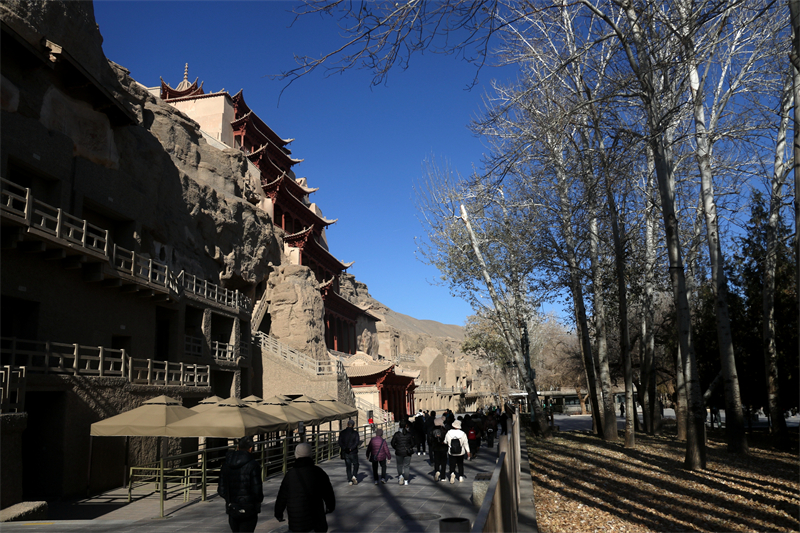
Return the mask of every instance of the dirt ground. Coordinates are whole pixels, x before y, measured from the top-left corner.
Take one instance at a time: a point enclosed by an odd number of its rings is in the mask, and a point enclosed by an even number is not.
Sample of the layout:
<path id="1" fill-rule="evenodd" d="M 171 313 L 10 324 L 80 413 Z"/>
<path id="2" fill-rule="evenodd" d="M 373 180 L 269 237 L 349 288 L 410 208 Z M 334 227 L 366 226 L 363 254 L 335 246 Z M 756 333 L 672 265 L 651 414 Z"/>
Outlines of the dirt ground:
<path id="1" fill-rule="evenodd" d="M 735 532 L 800 531 L 800 462 L 798 456 L 796 428 L 793 437 L 793 449 L 789 452 L 780 452 L 770 449 L 763 434 L 749 436 L 750 455 L 738 456 L 727 453 L 722 430 L 708 432 L 707 470 L 691 472 L 684 469 L 685 443 L 675 439 L 674 422 L 661 437 L 636 434 L 636 448 L 626 450 L 621 443 L 608 444 L 586 431 L 562 432 L 547 440 L 528 438 L 537 522 L 541 533 L 593 532 L 601 531 L 630 532 L 669 532 L 682 531 Z"/>

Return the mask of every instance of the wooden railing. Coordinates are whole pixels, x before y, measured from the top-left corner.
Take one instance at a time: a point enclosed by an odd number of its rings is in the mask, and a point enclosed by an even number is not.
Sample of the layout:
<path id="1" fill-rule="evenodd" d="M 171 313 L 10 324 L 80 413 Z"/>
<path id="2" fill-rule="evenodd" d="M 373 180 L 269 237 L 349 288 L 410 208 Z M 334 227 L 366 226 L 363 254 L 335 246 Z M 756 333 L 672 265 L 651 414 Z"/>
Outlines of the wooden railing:
<path id="1" fill-rule="evenodd" d="M 517 532 L 520 497 L 520 461 L 521 457 L 519 419 L 517 414 L 512 414 L 506 422 L 507 435 L 500 435 L 498 441 L 498 459 L 493 471 L 491 479 L 482 504 L 472 528 L 472 533 L 494 532 L 498 531 L 509 532 Z"/>
<path id="2" fill-rule="evenodd" d="M 216 341 L 212 341 L 211 346 L 211 352 L 214 359 L 220 360 L 235 361 L 234 345 L 229 343 L 225 343 Z"/>
<path id="3" fill-rule="evenodd" d="M 336 375 L 336 369 L 334 363 L 330 361 L 317 361 L 300 352 L 289 347 L 281 343 L 276 339 L 262 332 L 256 332 L 253 336 L 253 342 L 258 345 L 269 354 L 282 359 L 307 372 L 317 376 Z"/>
<path id="4" fill-rule="evenodd" d="M 0 413 L 9 413 L 13 412 L 20 413 L 24 412 L 25 391 L 26 379 L 26 367 L 16 368 L 6 365 L 0 371 Z"/>
<path id="5" fill-rule="evenodd" d="M 35 341 L 3 337 L 0 340 L 0 360 L 3 366 L 8 366 L 13 369 L 25 367 L 27 373 L 63 374 L 104 377 L 121 377 L 132 383 L 155 385 L 208 386 L 210 369 L 208 365 L 201 365 L 132 358 L 127 354 L 125 350 L 46 341 Z"/>
<path id="6" fill-rule="evenodd" d="M 207 281 L 191 274 L 181 271 L 177 278 L 177 282 L 181 286 L 183 290 L 194 295 L 232 308 L 249 312 L 252 310 L 252 303 L 249 298 L 240 293 L 238 290 L 229 290 Z"/>
<path id="7" fill-rule="evenodd" d="M 268 310 L 269 306 L 269 301 L 264 294 L 259 301 L 254 306 L 252 315 L 251 320 L 251 332 L 254 333 L 258 330 L 262 321 Z"/>
<path id="8" fill-rule="evenodd" d="M 250 299 L 236 290 L 232 291 L 182 271 L 176 276 L 165 264 L 133 252 L 115 244 L 111 246 L 108 231 L 54 207 L 35 199 L 30 190 L 4 178 L 0 178 L 0 214 L 26 226 L 29 232 L 53 238 L 61 244 L 101 259 L 106 259 L 115 270 L 147 286 L 163 288 L 177 296 L 184 291 L 234 309 L 250 312 L 252 305 Z"/>
<path id="9" fill-rule="evenodd" d="M 436 387 L 432 385 L 426 385 L 422 386 L 419 386 L 415 388 L 415 393 L 422 393 L 435 392 Z"/>
<path id="10" fill-rule="evenodd" d="M 391 422 L 395 419 L 393 413 L 386 411 L 363 399 L 356 396 L 355 401 L 356 408 L 363 412 L 373 411 L 373 420 L 380 423 L 387 422 Z"/>
<path id="11" fill-rule="evenodd" d="M 148 359 L 130 359 L 128 381 L 135 384 L 141 384 L 167 386 L 209 386 L 209 365 L 178 363 Z"/>

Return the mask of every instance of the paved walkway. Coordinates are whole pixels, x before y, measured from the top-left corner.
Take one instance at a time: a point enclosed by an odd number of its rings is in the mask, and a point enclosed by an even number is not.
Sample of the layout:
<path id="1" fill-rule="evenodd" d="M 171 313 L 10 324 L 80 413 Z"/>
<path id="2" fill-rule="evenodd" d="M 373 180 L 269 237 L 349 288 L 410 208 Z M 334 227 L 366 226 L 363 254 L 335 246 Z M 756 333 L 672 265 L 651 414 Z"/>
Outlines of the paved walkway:
<path id="1" fill-rule="evenodd" d="M 492 471 L 498 452 L 485 448 L 485 441 L 475 460 L 465 462 L 465 481 L 452 484 L 446 481 L 434 483 L 427 455 L 413 457 L 411 463 L 411 478 L 408 486 L 398 485 L 395 460 L 388 465 L 389 484 L 375 486 L 372 479 L 371 466 L 361 452 L 357 486 L 350 486 L 346 483 L 344 462 L 338 459 L 319 464 L 330 476 L 336 495 L 336 511 L 328 516 L 329 532 L 368 532 L 439 531 L 439 518 L 464 517 L 473 522 L 479 509 L 472 504 L 472 482 L 478 473 Z M 112 533 L 149 531 L 197 533 L 229 531 L 223 501 L 216 495 L 214 486 L 213 495 L 204 503 L 194 492 L 191 502 L 184 502 L 179 494 L 165 503 L 165 519 L 159 519 L 159 503 L 157 495 L 145 495 L 144 489 L 139 489 L 139 498 L 127 505 L 127 490 L 119 489 L 88 499 L 52 508 L 50 515 L 59 519 L 34 522 L 0 523 L 1 532 L 53 532 Z M 275 499 L 283 476 L 277 476 L 264 481 L 265 499 L 256 531 L 280 533 L 288 530 L 287 522 L 278 522 L 273 516 Z M 520 531 L 536 531 L 533 492 L 527 460 L 527 451 L 523 444 Z"/>

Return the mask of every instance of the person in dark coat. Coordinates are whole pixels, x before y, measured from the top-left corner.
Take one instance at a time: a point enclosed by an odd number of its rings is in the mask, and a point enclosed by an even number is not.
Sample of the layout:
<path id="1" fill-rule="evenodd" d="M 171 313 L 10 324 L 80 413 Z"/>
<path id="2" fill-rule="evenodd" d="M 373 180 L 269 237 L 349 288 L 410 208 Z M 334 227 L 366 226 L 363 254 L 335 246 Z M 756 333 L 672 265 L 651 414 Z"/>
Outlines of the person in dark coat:
<path id="1" fill-rule="evenodd" d="M 295 464 L 286 474 L 281 484 L 275 503 L 275 517 L 279 522 L 284 520 L 284 511 L 288 512 L 289 530 L 293 532 L 326 532 L 328 528 L 326 514 L 335 511 L 335 494 L 329 478 L 325 471 L 313 463 L 311 446 L 307 443 L 300 443 L 295 450 Z"/>
<path id="2" fill-rule="evenodd" d="M 362 441 L 359 434 L 354 428 L 355 423 L 351 418 L 347 423 L 347 428 L 341 432 L 338 440 L 338 444 L 342 452 L 346 467 L 346 472 L 349 485 L 357 485 L 358 481 L 357 478 L 359 466 L 358 449 Z"/>
<path id="3" fill-rule="evenodd" d="M 414 419 L 413 428 L 417 449 L 417 456 L 426 453 L 425 424 L 424 414 L 420 411 Z"/>
<path id="4" fill-rule="evenodd" d="M 434 421 L 434 426 L 430 433 L 430 445 L 429 449 L 432 456 L 432 460 L 434 468 L 434 481 L 438 481 L 443 480 L 446 476 L 446 472 L 448 445 L 444 439 L 446 432 L 444 426 L 443 418 L 436 418 Z"/>
<path id="5" fill-rule="evenodd" d="M 414 452 L 415 441 L 410 422 L 407 419 L 403 424 L 401 430 L 395 433 L 392 439 L 391 444 L 395 451 L 395 455 L 397 460 L 397 470 L 399 478 L 399 484 L 409 485 L 409 477 L 411 457 Z"/>
<path id="6" fill-rule="evenodd" d="M 251 532 L 255 530 L 261 508 L 261 504 L 264 500 L 260 465 L 251 454 L 254 444 L 251 437 L 242 437 L 238 443 L 237 450 L 229 452 L 220 473 L 219 483 L 217 492 L 226 501 L 226 512 L 229 517 L 229 524 L 232 532 Z"/>

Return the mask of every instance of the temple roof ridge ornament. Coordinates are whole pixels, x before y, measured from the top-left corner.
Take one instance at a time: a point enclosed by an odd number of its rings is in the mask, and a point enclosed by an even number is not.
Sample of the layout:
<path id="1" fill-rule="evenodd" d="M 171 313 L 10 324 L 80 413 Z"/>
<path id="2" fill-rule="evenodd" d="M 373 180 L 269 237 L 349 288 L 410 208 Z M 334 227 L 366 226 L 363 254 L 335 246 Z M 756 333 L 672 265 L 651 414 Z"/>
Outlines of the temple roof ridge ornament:
<path id="1" fill-rule="evenodd" d="M 252 114 L 252 119 L 257 122 L 256 126 L 262 126 L 273 139 L 272 139 L 275 144 L 281 147 L 291 142 L 294 139 L 283 139 L 276 134 L 258 115 L 251 110 L 245 101 L 243 95 L 243 89 L 240 89 L 236 94 L 231 97 L 234 104 L 234 108 L 236 119 L 237 120 L 245 115 Z M 266 136 L 264 131 L 259 132 Z"/>
<path id="2" fill-rule="evenodd" d="M 177 87 L 173 88 L 161 78 L 161 98 L 166 101 L 172 100 L 178 98 L 182 98 L 190 96 L 197 96 L 204 95 L 203 84 L 202 82 L 198 87 L 198 79 L 197 77 L 193 83 L 189 83 L 188 78 L 188 63 L 186 63 L 185 67 L 183 80 L 179 83 Z"/>

